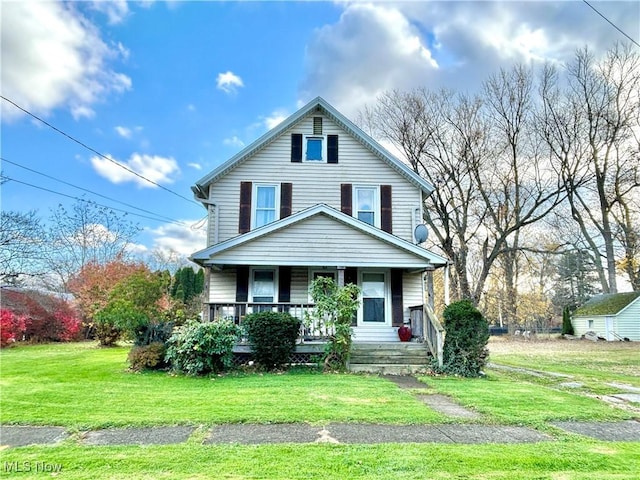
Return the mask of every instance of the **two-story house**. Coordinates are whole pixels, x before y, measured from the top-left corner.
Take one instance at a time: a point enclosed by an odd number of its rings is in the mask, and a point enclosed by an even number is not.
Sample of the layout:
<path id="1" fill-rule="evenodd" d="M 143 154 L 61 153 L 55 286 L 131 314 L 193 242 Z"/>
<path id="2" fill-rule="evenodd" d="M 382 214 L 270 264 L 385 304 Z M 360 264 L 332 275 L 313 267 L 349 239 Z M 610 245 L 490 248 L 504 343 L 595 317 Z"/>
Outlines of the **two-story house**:
<path id="1" fill-rule="evenodd" d="M 225 317 L 239 320 L 247 313 L 263 309 L 287 311 L 301 318 L 311 307 L 309 285 L 317 276 L 332 276 L 339 284 L 354 283 L 361 287 L 361 305 L 354 323 L 354 342 L 398 342 L 397 329 L 410 318 L 410 309 L 425 304 L 425 273 L 446 264 L 446 259 L 416 244 L 413 231 L 421 224 L 424 200 L 434 187 L 387 151 L 323 99 L 316 98 L 280 124 L 201 179 L 192 188 L 196 197 L 208 210 L 208 228 L 207 247 L 193 254 L 191 259 L 206 269 L 208 311 L 204 314 L 211 320 Z"/>

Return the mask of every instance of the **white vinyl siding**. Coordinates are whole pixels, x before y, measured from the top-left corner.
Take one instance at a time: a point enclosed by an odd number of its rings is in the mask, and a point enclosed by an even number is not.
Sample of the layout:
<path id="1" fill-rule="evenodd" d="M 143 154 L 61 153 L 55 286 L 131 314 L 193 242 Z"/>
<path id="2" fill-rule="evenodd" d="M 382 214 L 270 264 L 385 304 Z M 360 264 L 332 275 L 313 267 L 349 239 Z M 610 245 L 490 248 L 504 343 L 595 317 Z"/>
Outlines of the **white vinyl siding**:
<path id="1" fill-rule="evenodd" d="M 212 271 L 210 277 L 209 302 L 214 303 L 220 303 L 235 302 L 236 294 L 236 274 L 235 269 L 228 269 L 230 270 L 216 271 Z"/>
<path id="2" fill-rule="evenodd" d="M 219 221 L 220 230 L 218 241 L 223 241 L 238 235 L 239 184 L 243 181 L 270 184 L 284 181 L 293 183 L 292 214 L 314 205 L 324 203 L 340 210 L 340 185 L 347 182 L 356 185 L 378 185 L 387 184 L 392 186 L 393 234 L 413 242 L 413 213 L 421 204 L 422 192 L 403 176 L 344 131 L 328 118 L 323 117 L 323 135 L 339 134 L 339 163 L 309 162 L 291 163 L 291 133 L 310 134 L 313 130 L 312 115 L 299 122 L 253 156 L 230 171 L 210 187 L 210 200 L 214 201 L 222 211 Z"/>
<path id="3" fill-rule="evenodd" d="M 216 264 L 257 264 L 256 258 L 264 265 L 276 265 L 281 264 L 337 266 L 342 265 L 374 264 L 391 267 L 400 265 L 409 267 L 424 264 L 424 259 L 358 231 L 324 215 L 316 215 L 293 225 L 216 254 Z"/>
<path id="4" fill-rule="evenodd" d="M 575 336 L 582 336 L 588 331 L 595 331 L 600 336 L 607 339 L 607 317 L 612 317 L 612 324 L 613 332 L 623 338 L 628 338 L 633 341 L 640 341 L 640 299 L 639 297 L 616 315 L 601 315 L 575 316 L 572 321 Z"/>

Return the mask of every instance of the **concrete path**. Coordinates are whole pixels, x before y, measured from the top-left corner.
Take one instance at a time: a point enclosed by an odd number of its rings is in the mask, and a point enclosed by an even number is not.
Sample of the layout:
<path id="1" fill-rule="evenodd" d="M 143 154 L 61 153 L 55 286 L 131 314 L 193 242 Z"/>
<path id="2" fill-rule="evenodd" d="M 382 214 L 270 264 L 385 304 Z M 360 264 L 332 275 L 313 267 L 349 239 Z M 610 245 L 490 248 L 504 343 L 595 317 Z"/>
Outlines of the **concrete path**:
<path id="1" fill-rule="evenodd" d="M 431 443 L 464 444 L 494 443 L 498 444 L 531 443 L 553 441 L 554 437 L 527 427 L 472 424 L 408 425 L 358 424 L 331 423 L 325 426 L 319 426 L 298 423 L 294 424 L 231 424 L 215 426 L 209 430 L 203 443 L 208 445 L 221 444 L 242 444 L 249 445 L 291 443 L 303 444 L 318 443 L 362 444 L 398 443 Z M 76 441 L 81 445 L 161 445 L 183 443 L 196 431 L 196 427 L 150 427 L 95 430 L 82 433 Z M 640 422 L 634 421 L 617 422 L 553 422 L 552 424 L 564 430 L 602 441 L 625 441 L 640 442 Z M 59 427 L 0 426 L 0 448 L 15 447 L 30 445 L 56 445 L 70 438 L 69 433 Z"/>

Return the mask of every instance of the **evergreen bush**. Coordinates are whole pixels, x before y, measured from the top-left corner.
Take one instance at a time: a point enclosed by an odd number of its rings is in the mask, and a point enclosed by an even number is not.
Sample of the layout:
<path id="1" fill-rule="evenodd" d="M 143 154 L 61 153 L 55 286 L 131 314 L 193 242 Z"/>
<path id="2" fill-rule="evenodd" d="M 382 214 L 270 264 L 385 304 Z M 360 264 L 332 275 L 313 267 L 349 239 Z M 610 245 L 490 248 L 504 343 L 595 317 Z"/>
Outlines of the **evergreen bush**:
<path id="1" fill-rule="evenodd" d="M 486 347 L 489 337 L 489 330 L 487 321 L 469 300 L 462 300 L 451 304 L 445 308 L 443 314 L 446 333 L 443 349 L 443 368 L 436 368 L 438 372 L 466 377 L 477 377 L 481 375 L 488 359 L 488 351 Z"/>
<path id="2" fill-rule="evenodd" d="M 172 335 L 167 342 L 167 350 L 165 358 L 174 370 L 191 375 L 200 375 L 215 372 L 219 372 L 232 366 L 233 362 L 233 347 L 240 336 L 240 328 L 232 322 L 227 321 L 205 322 L 190 321 L 184 325 L 175 329 Z"/>
<path id="3" fill-rule="evenodd" d="M 256 362 L 266 369 L 278 369 L 288 363 L 295 348 L 295 344 L 300 331 L 301 321 L 288 313 L 267 311 L 254 313 L 246 316 L 244 322 L 251 347 Z"/>
<path id="4" fill-rule="evenodd" d="M 569 306 L 565 306 L 563 310 L 562 334 L 563 335 L 574 335 L 574 329 L 571 320 L 571 314 Z"/>

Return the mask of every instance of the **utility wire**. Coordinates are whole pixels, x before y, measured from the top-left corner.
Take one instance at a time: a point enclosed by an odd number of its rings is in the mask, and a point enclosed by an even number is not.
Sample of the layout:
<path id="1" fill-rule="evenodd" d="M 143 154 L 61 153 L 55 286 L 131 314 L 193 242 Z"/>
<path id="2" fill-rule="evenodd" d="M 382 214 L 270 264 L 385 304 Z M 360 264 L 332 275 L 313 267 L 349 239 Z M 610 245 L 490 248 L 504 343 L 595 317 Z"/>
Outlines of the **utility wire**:
<path id="1" fill-rule="evenodd" d="M 1 179 L 15 182 L 27 186 L 58 195 L 78 201 L 93 204 L 126 214 L 161 222 L 168 223 L 167 220 L 140 214 L 98 203 L 93 201 L 60 192 L 26 182 L 4 175 L 3 174 Z M 184 227 L 190 228 L 190 226 L 183 223 L 180 223 L 173 221 L 168 222 L 174 224 Z"/>
<path id="2" fill-rule="evenodd" d="M 22 107 L 4 96 L 0 95 L 1 98 L 14 106 L 23 112 L 47 126 L 57 132 L 90 151 L 116 165 L 134 175 L 170 193 L 191 203 L 198 204 L 194 200 L 184 196 L 147 178 L 131 169 L 112 159 L 63 131 Z"/>
<path id="3" fill-rule="evenodd" d="M 172 223 L 188 226 L 181 221 L 138 207 L 107 196 L 91 190 L 73 184 L 36 170 L 7 159 L 3 157 L 0 157 L 2 161 L 19 167 L 34 173 L 80 190 L 116 203 L 156 216 L 158 218 L 163 218 Z"/>
<path id="4" fill-rule="evenodd" d="M 586 0 L 582 1 L 587 5 L 595 12 L 606 21 L 623 35 L 637 46 L 640 47 L 640 44 L 628 35 L 616 25 L 612 22 L 600 12 Z"/>

